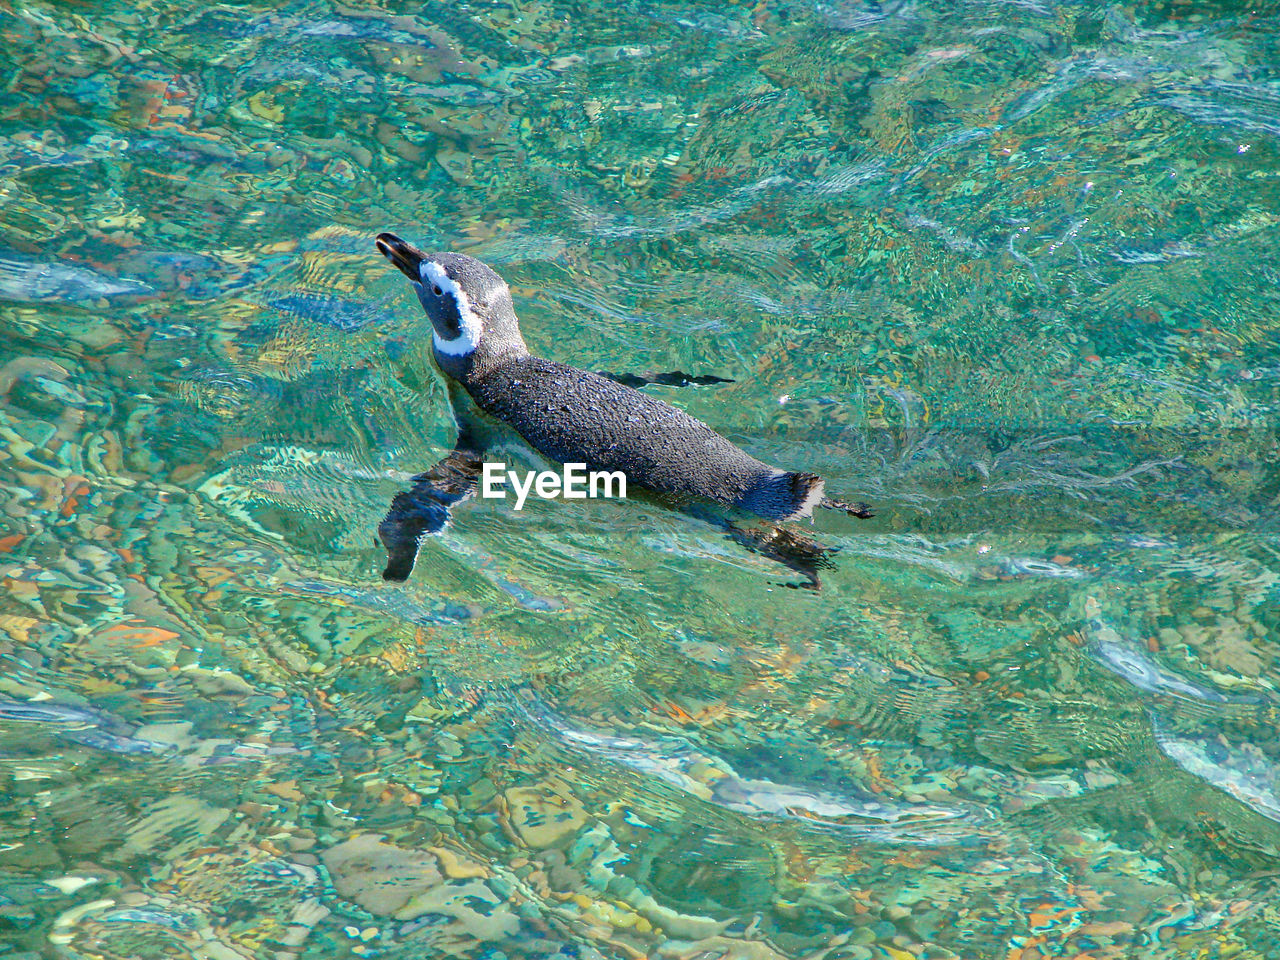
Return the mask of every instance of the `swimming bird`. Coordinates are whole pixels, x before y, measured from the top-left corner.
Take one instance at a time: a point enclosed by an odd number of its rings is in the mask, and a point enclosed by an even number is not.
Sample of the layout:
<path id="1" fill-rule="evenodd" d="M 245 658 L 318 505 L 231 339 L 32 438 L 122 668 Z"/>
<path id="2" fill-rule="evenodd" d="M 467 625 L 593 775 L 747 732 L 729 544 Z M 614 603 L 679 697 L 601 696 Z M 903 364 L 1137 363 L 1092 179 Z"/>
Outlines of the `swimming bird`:
<path id="1" fill-rule="evenodd" d="M 411 571 L 422 535 L 443 529 L 450 506 L 473 494 L 481 469 L 481 454 L 493 442 L 494 426 L 505 425 L 545 458 L 560 463 L 582 463 L 591 471 L 622 471 L 630 483 L 680 503 L 707 501 L 742 510 L 771 521 L 790 521 L 810 516 L 815 507 L 837 508 L 859 518 L 872 515 L 867 505 L 827 498 L 822 478 L 812 472 L 783 470 L 756 459 L 703 423 L 671 405 L 611 378 L 530 354 L 522 336 L 508 286 L 496 272 L 475 257 L 451 252 L 426 253 L 391 233 L 377 235 L 376 248 L 409 279 L 432 326 L 432 357 L 446 380 L 459 433 L 454 450 L 436 466 L 414 478 L 414 490 L 398 495 L 378 532 L 390 556 L 383 578 L 403 581 Z M 771 556 L 799 544 L 813 565 L 829 550 L 777 527 L 760 533 L 732 528 L 730 536 Z"/>

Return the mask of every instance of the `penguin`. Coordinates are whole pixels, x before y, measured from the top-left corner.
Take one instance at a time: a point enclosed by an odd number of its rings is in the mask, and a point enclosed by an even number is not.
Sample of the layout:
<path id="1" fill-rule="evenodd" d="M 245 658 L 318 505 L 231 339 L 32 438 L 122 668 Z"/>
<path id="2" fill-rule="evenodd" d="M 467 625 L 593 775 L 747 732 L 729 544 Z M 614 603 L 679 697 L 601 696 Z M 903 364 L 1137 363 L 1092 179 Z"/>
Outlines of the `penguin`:
<path id="1" fill-rule="evenodd" d="M 414 480 L 414 489 L 398 495 L 378 531 L 390 557 L 383 578 L 398 581 L 408 578 L 423 534 L 440 531 L 448 520 L 448 508 L 474 493 L 495 422 L 512 430 L 530 447 L 553 462 L 586 464 L 588 471 L 622 471 L 631 484 L 678 503 L 708 501 L 777 523 L 808 518 L 819 505 L 864 518 L 872 515 L 868 505 L 827 498 L 822 477 L 808 471 L 788 471 L 758 460 L 694 417 L 617 379 L 532 355 L 523 340 L 508 286 L 493 269 L 472 256 L 450 252 L 426 253 L 391 233 L 378 234 L 375 248 L 409 279 L 432 326 L 432 357 L 447 382 L 459 435 L 450 455 Z M 821 564 L 825 549 L 776 528 L 760 534 L 731 528 L 730 536 L 765 553 L 799 550 L 807 567 Z M 693 378 L 679 373 L 682 382 L 713 382 L 721 378 Z M 631 382 L 675 382 L 630 376 Z"/>

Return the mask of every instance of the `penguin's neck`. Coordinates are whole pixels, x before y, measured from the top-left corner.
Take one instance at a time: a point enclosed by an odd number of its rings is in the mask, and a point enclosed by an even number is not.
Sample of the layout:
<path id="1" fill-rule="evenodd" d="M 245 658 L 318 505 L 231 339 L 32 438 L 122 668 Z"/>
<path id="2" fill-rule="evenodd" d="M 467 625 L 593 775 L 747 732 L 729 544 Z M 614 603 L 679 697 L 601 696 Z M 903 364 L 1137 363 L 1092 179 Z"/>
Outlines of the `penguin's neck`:
<path id="1" fill-rule="evenodd" d="M 449 378 L 468 388 L 484 379 L 505 365 L 528 356 L 529 352 L 523 341 L 504 344 L 499 348 L 494 349 L 483 343 L 473 352 L 461 358 L 435 352 L 435 360 L 442 372 Z"/>

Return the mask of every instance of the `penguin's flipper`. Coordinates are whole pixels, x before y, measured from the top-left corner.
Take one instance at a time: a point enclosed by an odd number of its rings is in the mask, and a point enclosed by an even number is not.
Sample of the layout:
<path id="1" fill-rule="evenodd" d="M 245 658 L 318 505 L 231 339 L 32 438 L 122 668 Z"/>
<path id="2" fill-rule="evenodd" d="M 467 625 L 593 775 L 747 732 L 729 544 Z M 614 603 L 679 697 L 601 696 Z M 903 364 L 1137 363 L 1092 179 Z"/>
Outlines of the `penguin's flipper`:
<path id="1" fill-rule="evenodd" d="M 732 383 L 737 381 L 712 375 L 692 375 L 678 370 L 667 373 L 654 373 L 636 374 L 599 371 L 597 375 L 632 388 L 638 388 L 651 384 L 682 387 L 693 385 L 709 385 L 723 383 Z"/>
<path id="2" fill-rule="evenodd" d="M 862 519 L 868 519 L 875 516 L 871 506 L 862 502 L 852 502 L 837 498 L 830 498 L 824 497 L 819 505 L 824 508 L 843 511 L 850 516 Z"/>
<path id="3" fill-rule="evenodd" d="M 414 487 L 394 497 L 386 515 L 379 525 L 378 534 L 388 553 L 388 563 L 382 575 L 384 580 L 401 582 L 407 579 L 413 568 L 421 539 L 425 536 L 443 530 L 449 519 L 449 508 L 474 494 L 483 467 L 481 451 L 469 445 L 464 446 L 460 437 L 459 445 L 445 458 L 426 471 L 414 477 Z"/>
<path id="4" fill-rule="evenodd" d="M 767 523 L 761 526 L 742 528 L 730 524 L 725 527 L 728 537 L 752 551 L 777 562 L 798 573 L 805 578 L 805 582 L 783 585 L 817 591 L 821 589 L 819 570 L 834 568 L 835 564 L 831 556 L 839 548 L 825 546 L 795 529 Z"/>

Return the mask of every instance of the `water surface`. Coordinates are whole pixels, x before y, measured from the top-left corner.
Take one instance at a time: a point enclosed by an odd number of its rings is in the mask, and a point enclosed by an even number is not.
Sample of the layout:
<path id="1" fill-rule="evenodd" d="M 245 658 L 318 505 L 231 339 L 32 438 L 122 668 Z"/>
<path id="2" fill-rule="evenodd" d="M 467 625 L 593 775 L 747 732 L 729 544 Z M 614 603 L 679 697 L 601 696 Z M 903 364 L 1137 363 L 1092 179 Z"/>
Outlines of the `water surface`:
<path id="1" fill-rule="evenodd" d="M 799 0 L 759 3 L 149 3 L 16 3 L 0 9 L 0 662 L 0 958 L 132 958 L 1021 958 L 1273 957 L 1279 951 L 1280 781 L 1280 529 L 1276 521 L 1280 182 L 1280 13 L 1273 4 Z M 420 353 L 427 331 L 410 289 L 371 246 L 378 230 L 485 258 L 508 279 L 533 350 L 593 370 L 714 374 L 733 383 L 646 389 L 702 418 L 764 460 L 823 473 L 831 490 L 876 505 L 871 522 L 827 514 L 805 532 L 840 550 L 820 592 L 787 588 L 794 575 L 694 519 L 641 501 L 467 503 L 404 585 L 383 584 L 376 528 L 391 497 L 452 445 L 446 398 Z"/>

